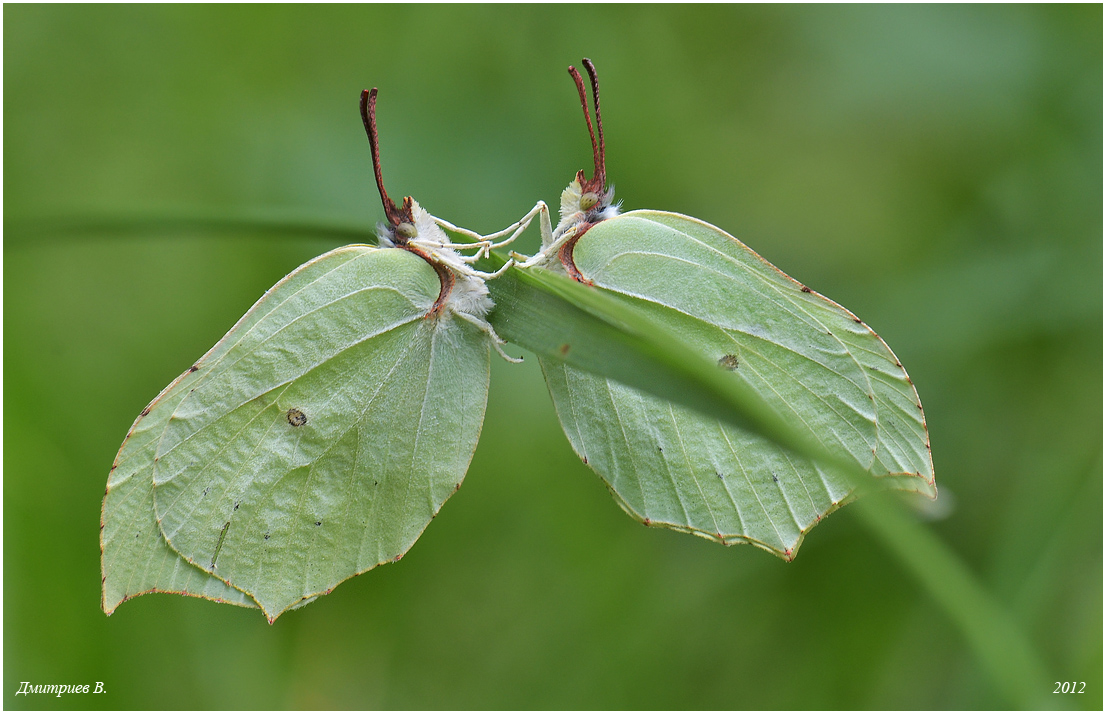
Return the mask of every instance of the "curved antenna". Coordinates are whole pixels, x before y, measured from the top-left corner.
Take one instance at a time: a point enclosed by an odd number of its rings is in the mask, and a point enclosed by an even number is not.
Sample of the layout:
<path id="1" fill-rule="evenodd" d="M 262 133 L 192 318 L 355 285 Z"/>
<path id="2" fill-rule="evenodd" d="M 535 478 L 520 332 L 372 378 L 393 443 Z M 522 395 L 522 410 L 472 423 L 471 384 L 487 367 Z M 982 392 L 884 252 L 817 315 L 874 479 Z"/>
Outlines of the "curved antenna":
<path id="1" fill-rule="evenodd" d="M 596 170 L 596 175 L 601 189 L 605 184 L 605 150 L 604 135 L 601 114 L 599 92 L 599 86 L 596 68 L 589 58 L 583 58 L 583 63 L 589 75 L 591 82 L 595 112 L 596 124 L 598 135 L 598 148 Z M 593 148 L 595 142 L 593 137 Z"/>
<path id="2" fill-rule="evenodd" d="M 605 178 L 605 170 L 600 149 L 593 126 L 587 100 L 587 96 L 581 75 L 574 66 L 569 66 L 568 71 L 576 84 L 593 149 L 593 156 L 594 168 L 593 179 L 588 183 L 598 183 L 601 191 Z M 594 70 L 589 60 L 585 60 L 585 66 L 591 76 Z M 593 79 L 593 87 L 595 86 Z"/>
<path id="3" fill-rule="evenodd" d="M 360 110 L 371 147 L 373 167 L 376 181 L 386 216 L 392 226 L 396 226 L 407 220 L 403 213 L 388 195 L 383 184 L 379 152 L 379 147 L 375 111 L 376 100 L 378 91 L 375 87 L 371 90 L 363 90 L 360 101 Z M 404 199 L 404 205 L 406 208 L 410 199 Z"/>

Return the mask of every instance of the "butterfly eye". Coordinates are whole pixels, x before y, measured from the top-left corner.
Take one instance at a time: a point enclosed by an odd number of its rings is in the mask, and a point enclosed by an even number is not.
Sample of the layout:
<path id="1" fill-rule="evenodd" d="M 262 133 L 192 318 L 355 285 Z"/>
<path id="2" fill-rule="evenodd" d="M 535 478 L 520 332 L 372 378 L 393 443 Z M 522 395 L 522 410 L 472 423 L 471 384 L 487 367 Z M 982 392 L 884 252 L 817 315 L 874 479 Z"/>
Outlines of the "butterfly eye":
<path id="1" fill-rule="evenodd" d="M 407 239 L 412 239 L 418 236 L 418 232 L 414 224 L 407 222 L 402 222 L 396 226 L 395 230 L 397 234 Z"/>
<path id="2" fill-rule="evenodd" d="M 599 203 L 600 198 L 598 194 L 594 192 L 587 192 L 582 195 L 580 201 L 580 207 L 584 212 L 589 210 Z"/>

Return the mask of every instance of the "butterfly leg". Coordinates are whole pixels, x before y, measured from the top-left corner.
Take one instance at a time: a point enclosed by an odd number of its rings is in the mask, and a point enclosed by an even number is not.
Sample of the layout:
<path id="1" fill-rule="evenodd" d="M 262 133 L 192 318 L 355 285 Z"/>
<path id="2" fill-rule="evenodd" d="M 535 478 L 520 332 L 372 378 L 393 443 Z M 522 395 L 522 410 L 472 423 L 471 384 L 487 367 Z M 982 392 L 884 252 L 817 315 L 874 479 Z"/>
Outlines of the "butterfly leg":
<path id="1" fill-rule="evenodd" d="M 480 250 L 472 257 L 476 259 L 489 254 L 490 250 L 503 247 L 513 242 L 529 225 L 535 215 L 541 212 L 549 213 L 543 201 L 538 201 L 534 208 L 530 210 L 527 214 L 507 228 L 488 235 L 481 235 L 469 230 L 457 227 L 445 220 L 434 217 L 434 221 L 445 230 L 465 236 L 472 239 L 474 243 L 451 244 L 447 246 L 456 249 L 463 249 L 478 246 Z M 496 241 L 505 236 L 510 236 L 498 243 Z"/>
<path id="2" fill-rule="evenodd" d="M 427 251 L 432 259 L 438 263 L 446 265 L 456 273 L 468 277 L 475 277 L 484 280 L 495 279 L 515 264 L 514 259 L 510 259 L 500 268 L 493 272 L 488 272 L 477 270 L 470 265 L 475 261 L 472 256 L 462 256 L 439 245 L 418 244 L 418 247 L 423 248 Z"/>
<path id="3" fill-rule="evenodd" d="M 511 227 L 502 231 L 497 234 L 490 235 L 485 237 L 487 240 L 494 241 L 510 232 L 510 236 L 504 240 L 497 243 L 493 242 L 491 246 L 492 249 L 502 248 L 514 242 L 528 227 L 535 215 L 539 215 L 543 217 L 545 223 L 548 223 L 548 208 L 544 202 L 539 200 L 531 210 Z"/>
<path id="4" fill-rule="evenodd" d="M 455 233 L 469 238 L 473 241 L 471 243 L 451 244 L 451 247 L 461 247 L 459 248 L 469 247 L 486 242 L 485 237 L 473 231 L 456 226 L 448 221 L 431 215 L 432 220 L 440 227 L 449 232 Z"/>
<path id="5" fill-rule="evenodd" d="M 469 265 L 474 263 L 481 259 L 486 251 L 488 244 L 443 244 L 435 242 L 430 242 L 410 241 L 410 243 L 431 253 L 432 256 L 443 261 L 453 263 L 458 262 Z M 465 248 L 472 248 L 475 247 L 480 248 L 475 254 L 468 256 L 458 253 L 453 252 L 447 260 L 439 251 L 443 249 L 448 249 L 452 251 Z"/>
<path id="6" fill-rule="evenodd" d="M 523 362 L 523 358 L 515 358 L 510 356 L 502 349 L 501 345 L 506 344 L 506 341 L 499 337 L 490 323 L 483 319 L 467 313 L 461 312 L 457 312 L 454 314 L 476 326 L 488 335 L 495 350 L 502 358 L 511 363 L 519 363 Z"/>
<path id="7" fill-rule="evenodd" d="M 519 267 L 525 268 L 537 265 L 546 265 L 551 262 L 562 246 L 575 236 L 579 227 L 578 225 L 572 225 L 560 235 L 555 235 L 550 240 L 549 245 L 544 245 L 544 237 L 543 239 L 543 249 L 533 256 L 529 257 L 512 254 L 512 256 L 519 260 Z"/>
<path id="8" fill-rule="evenodd" d="M 519 267 L 529 267 L 544 263 L 551 254 L 560 248 L 563 243 L 567 238 L 555 236 L 552 226 L 549 212 L 545 203 L 541 201 L 539 221 L 542 247 L 540 251 L 531 257 L 512 252 L 512 257 L 519 261 Z"/>
<path id="9" fill-rule="evenodd" d="M 515 260 L 512 258 L 507 261 L 502 267 L 495 271 L 490 273 L 473 269 L 470 269 L 472 274 L 485 280 L 493 279 L 498 277 L 508 270 L 508 269 L 516 264 Z"/>
<path id="10" fill-rule="evenodd" d="M 472 231 L 458 227 L 443 219 L 431 216 L 435 223 L 446 231 L 461 235 L 471 239 L 472 242 L 455 243 L 448 240 L 444 242 L 438 241 L 432 241 L 419 245 L 427 249 L 448 248 L 457 251 L 477 248 L 476 253 L 472 256 L 460 256 L 464 262 L 474 262 L 490 251 L 492 241 Z"/>

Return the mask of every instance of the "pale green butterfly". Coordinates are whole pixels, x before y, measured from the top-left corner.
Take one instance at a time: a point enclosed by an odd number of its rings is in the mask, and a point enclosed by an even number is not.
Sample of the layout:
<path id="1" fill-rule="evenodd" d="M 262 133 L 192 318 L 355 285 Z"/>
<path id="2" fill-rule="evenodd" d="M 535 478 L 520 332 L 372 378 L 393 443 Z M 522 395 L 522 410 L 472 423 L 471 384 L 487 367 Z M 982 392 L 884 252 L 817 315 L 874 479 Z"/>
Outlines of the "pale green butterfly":
<path id="1" fill-rule="evenodd" d="M 584 83 L 576 68 L 568 68 L 577 87 L 593 147 L 594 175 L 589 181 L 581 171 L 561 195 L 560 223 L 552 229 L 547 212 L 542 214 L 542 250 L 519 266 L 548 268 L 605 291 L 647 315 L 751 388 L 779 414 L 829 452 L 857 463 L 888 487 L 936 496 L 928 435 L 919 398 L 903 367 L 885 343 L 854 314 L 784 274 L 727 232 L 699 220 L 670 212 L 643 210 L 621 213 L 606 182 L 604 139 L 595 66 L 586 58 L 597 122 L 593 130 Z M 809 529 L 853 495 L 849 478 L 780 448 L 765 439 L 637 390 L 545 357 L 539 357 L 560 422 L 575 451 L 604 481 L 624 510 L 641 522 L 692 533 L 724 544 L 751 543 L 790 560 Z"/>
<path id="2" fill-rule="evenodd" d="M 399 207 L 386 194 L 381 176 L 373 90 L 362 93 L 361 111 L 372 150 L 374 173 L 388 222 L 379 227 L 380 247 L 350 244 L 303 264 L 269 290 L 221 340 L 145 408 L 128 433 L 109 475 L 101 522 L 103 609 L 110 614 L 122 601 L 146 592 L 175 592 L 252 607 L 260 606 L 270 622 L 286 610 L 326 593 L 347 578 L 403 556 L 463 480 L 479 436 L 488 394 L 490 345 L 503 354 L 498 336 L 485 318 L 492 305 L 484 280 L 496 275 L 475 270 L 471 264 L 493 248 L 508 244 L 525 229 L 537 208 L 505 231 L 483 237 L 433 217 L 408 196 Z M 452 244 L 443 228 L 474 240 L 472 244 Z"/>

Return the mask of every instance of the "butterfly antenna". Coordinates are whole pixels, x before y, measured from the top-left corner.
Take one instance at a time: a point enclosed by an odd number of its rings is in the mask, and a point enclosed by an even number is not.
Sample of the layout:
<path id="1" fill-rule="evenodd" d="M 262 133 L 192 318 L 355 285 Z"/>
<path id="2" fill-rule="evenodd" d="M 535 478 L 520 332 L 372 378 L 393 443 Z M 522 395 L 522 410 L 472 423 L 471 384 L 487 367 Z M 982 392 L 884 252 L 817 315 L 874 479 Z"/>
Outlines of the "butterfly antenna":
<path id="1" fill-rule="evenodd" d="M 603 173 L 602 163 L 599 145 L 597 142 L 588 105 L 586 92 L 581 75 L 574 66 L 570 66 L 568 70 L 576 85 L 587 126 L 593 149 L 593 158 L 595 170 L 591 184 Z M 594 70 L 589 60 L 585 60 L 585 66 L 591 74 Z M 599 184 L 601 191 L 603 181 L 599 180 Z"/>
<path id="2" fill-rule="evenodd" d="M 374 87 L 372 90 L 363 90 L 360 101 L 360 110 L 371 147 L 372 159 L 376 182 L 381 198 L 385 214 L 391 226 L 396 226 L 408 219 L 388 195 L 383 184 L 381 168 L 375 110 L 378 89 Z M 406 208 L 410 200 L 409 198 L 404 200 L 404 207 Z"/>
<path id="3" fill-rule="evenodd" d="M 595 172 L 597 182 L 601 190 L 605 185 L 605 148 L 604 135 L 601 115 L 598 78 L 596 68 L 590 59 L 584 58 L 583 63 L 588 73 L 591 82 L 595 112 L 596 126 L 598 134 L 598 149 L 596 153 L 596 165 Z M 593 136 L 593 149 L 596 141 Z M 578 81 L 578 87 L 582 90 Z"/>

